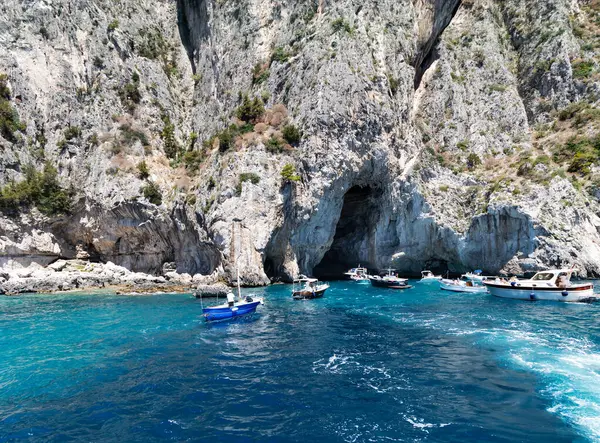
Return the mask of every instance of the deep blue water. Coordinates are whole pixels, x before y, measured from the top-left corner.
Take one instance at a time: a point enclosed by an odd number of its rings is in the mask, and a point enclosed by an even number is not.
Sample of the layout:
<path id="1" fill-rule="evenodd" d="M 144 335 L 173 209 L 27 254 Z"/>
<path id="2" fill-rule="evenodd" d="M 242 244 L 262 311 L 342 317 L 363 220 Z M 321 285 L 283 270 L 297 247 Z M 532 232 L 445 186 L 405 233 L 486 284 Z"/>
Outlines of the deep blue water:
<path id="1" fill-rule="evenodd" d="M 0 299 L 0 442 L 19 441 L 276 441 L 380 442 L 385 441 L 466 442 L 600 441 L 600 306 L 512 301 L 481 295 L 440 293 L 435 284 L 398 292 L 352 283 L 337 282 L 320 301 L 292 301 L 288 285 L 245 291 L 264 294 L 268 301 L 252 319 L 208 326 L 201 321 L 201 303 L 187 295 L 125 296 L 99 295 L 35 295 Z"/>

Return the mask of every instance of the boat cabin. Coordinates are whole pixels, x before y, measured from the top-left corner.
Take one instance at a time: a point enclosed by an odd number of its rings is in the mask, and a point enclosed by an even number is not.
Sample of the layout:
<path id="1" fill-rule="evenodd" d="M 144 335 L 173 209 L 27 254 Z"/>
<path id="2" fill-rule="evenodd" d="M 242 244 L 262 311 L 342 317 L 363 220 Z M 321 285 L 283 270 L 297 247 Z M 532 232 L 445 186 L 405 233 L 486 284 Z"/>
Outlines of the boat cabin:
<path id="1" fill-rule="evenodd" d="M 533 283 L 540 285 L 559 287 L 566 287 L 569 283 L 574 269 L 561 269 L 559 270 L 554 270 L 542 271 L 535 274 L 530 280 Z"/>
<path id="2" fill-rule="evenodd" d="M 430 278 L 434 277 L 434 274 L 429 270 L 425 270 L 421 272 L 422 279 L 423 278 Z"/>

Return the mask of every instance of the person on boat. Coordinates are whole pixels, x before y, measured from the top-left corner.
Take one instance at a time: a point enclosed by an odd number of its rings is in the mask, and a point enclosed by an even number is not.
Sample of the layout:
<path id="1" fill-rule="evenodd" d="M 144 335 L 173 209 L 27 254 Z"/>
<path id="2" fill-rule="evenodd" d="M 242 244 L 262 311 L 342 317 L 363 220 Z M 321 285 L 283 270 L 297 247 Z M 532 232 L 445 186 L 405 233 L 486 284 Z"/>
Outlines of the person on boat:
<path id="1" fill-rule="evenodd" d="M 227 299 L 228 305 L 229 307 L 233 307 L 235 302 L 235 296 L 232 291 L 227 294 Z"/>
<path id="2" fill-rule="evenodd" d="M 567 287 L 568 283 L 565 274 L 560 274 L 557 278 L 556 282 L 556 286 L 563 289 Z"/>

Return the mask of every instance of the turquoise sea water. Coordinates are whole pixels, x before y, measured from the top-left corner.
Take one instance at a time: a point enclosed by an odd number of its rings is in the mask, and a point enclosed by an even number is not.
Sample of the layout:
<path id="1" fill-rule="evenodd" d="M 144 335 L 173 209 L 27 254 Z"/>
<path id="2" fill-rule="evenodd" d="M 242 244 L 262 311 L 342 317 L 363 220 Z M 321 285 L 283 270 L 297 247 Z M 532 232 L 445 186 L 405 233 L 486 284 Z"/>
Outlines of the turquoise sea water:
<path id="1" fill-rule="evenodd" d="M 504 300 L 482 295 L 443 293 L 433 283 L 398 292 L 347 282 L 335 282 L 322 300 L 292 301 L 289 285 L 244 291 L 265 295 L 266 303 L 252 319 L 206 326 L 201 319 L 201 303 L 187 295 L 123 296 L 101 295 L 35 295 L 0 299 L 0 441 L 290 441 L 375 442 L 392 441 L 459 442 L 600 441 L 600 306 Z"/>

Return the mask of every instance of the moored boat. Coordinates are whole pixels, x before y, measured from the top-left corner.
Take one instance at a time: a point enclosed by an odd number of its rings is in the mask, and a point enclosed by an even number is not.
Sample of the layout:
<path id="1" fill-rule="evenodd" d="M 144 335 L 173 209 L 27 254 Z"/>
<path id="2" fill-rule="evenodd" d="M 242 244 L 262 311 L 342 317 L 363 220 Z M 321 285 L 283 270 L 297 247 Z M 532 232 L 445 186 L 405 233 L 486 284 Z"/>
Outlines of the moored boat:
<path id="1" fill-rule="evenodd" d="M 254 313 L 259 305 L 262 304 L 262 299 L 254 299 L 251 297 L 246 297 L 244 300 L 236 302 L 231 306 L 227 303 L 211 307 L 203 308 L 203 314 L 206 321 L 219 321 L 226 320 Z"/>
<path id="2" fill-rule="evenodd" d="M 301 300 L 318 298 L 323 297 L 326 290 L 330 287 L 328 283 L 323 283 L 314 278 L 310 278 L 305 276 L 300 276 L 299 278 L 294 280 L 293 285 L 292 295 L 294 299 Z M 299 284 L 299 288 L 295 289 L 297 284 Z"/>
<path id="3" fill-rule="evenodd" d="M 409 289 L 413 286 L 407 285 L 407 279 L 403 279 L 398 277 L 392 269 L 388 269 L 387 275 L 383 276 L 368 276 L 369 280 L 372 286 L 379 287 L 383 287 L 391 289 Z"/>
<path id="4" fill-rule="evenodd" d="M 483 275 L 483 271 L 481 270 L 474 270 L 476 271 L 466 273 L 461 276 L 464 279 L 468 281 L 468 280 L 479 283 L 482 283 L 483 281 L 498 278 L 494 276 L 487 276 Z"/>
<path id="5" fill-rule="evenodd" d="M 596 301 L 599 297 L 593 292 L 593 283 L 585 283 L 575 284 L 570 281 L 574 269 L 560 269 L 558 270 L 550 270 L 538 272 L 531 279 L 515 280 L 507 281 L 499 279 L 491 281 L 484 281 L 483 283 L 492 295 L 499 297 L 526 300 L 542 300 L 566 302 L 587 302 Z"/>
<path id="6" fill-rule="evenodd" d="M 453 279 L 455 280 L 447 279 L 441 279 L 440 282 L 440 289 L 454 292 L 475 293 L 484 293 L 488 291 L 486 287 L 469 280 L 465 281 L 466 280 Z"/>
<path id="7" fill-rule="evenodd" d="M 237 285 L 238 301 L 232 292 L 227 294 L 227 302 L 219 305 L 207 307 L 202 309 L 204 318 L 207 322 L 227 320 L 254 313 L 259 305 L 263 303 L 263 298 L 255 298 L 248 296 L 242 299 L 239 276 L 239 272 L 238 270 L 237 279 Z"/>
<path id="8" fill-rule="evenodd" d="M 429 270 L 425 270 L 421 272 L 421 277 L 420 282 L 427 283 L 432 282 L 439 281 L 443 278 L 442 277 L 441 275 L 435 275 Z"/>
<path id="9" fill-rule="evenodd" d="M 360 263 L 357 268 L 353 268 L 346 272 L 344 275 L 351 280 L 358 282 L 368 281 L 368 270 L 365 268 L 360 266 Z"/>

